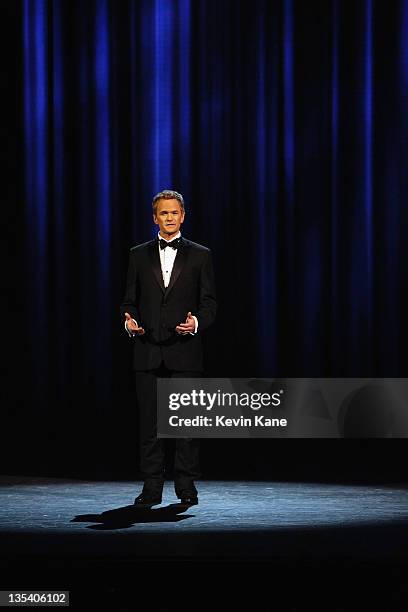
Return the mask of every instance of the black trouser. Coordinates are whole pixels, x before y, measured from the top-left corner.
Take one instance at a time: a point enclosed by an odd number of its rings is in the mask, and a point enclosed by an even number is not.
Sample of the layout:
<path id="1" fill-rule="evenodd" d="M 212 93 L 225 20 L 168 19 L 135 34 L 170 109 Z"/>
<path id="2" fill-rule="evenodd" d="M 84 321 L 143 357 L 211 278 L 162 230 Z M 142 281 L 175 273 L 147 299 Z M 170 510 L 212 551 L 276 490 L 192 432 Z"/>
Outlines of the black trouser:
<path id="1" fill-rule="evenodd" d="M 144 490 L 154 494 L 161 494 L 164 482 L 165 461 L 164 438 L 157 438 L 157 377 L 200 378 L 202 372 L 184 371 L 170 371 L 162 364 L 158 369 L 146 371 L 136 371 L 136 390 L 139 412 L 140 434 L 140 468 L 142 477 L 144 481 Z M 197 493 L 193 480 L 201 476 L 199 469 L 199 439 L 185 438 L 177 438 L 174 465 L 174 480 L 176 496 L 181 497 L 184 490 L 193 493 Z"/>

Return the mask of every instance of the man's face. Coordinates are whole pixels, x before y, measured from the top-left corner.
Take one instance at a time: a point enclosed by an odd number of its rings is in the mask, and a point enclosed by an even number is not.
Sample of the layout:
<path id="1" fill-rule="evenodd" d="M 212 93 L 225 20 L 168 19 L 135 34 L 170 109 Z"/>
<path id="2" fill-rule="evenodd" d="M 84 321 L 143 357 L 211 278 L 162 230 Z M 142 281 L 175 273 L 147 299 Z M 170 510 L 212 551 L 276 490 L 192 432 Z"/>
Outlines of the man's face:
<path id="1" fill-rule="evenodd" d="M 160 199 L 157 203 L 156 214 L 153 215 L 154 222 L 159 226 L 160 234 L 168 240 L 172 238 L 179 231 L 180 227 L 184 220 L 184 211 L 182 211 L 179 201 L 176 199 Z"/>

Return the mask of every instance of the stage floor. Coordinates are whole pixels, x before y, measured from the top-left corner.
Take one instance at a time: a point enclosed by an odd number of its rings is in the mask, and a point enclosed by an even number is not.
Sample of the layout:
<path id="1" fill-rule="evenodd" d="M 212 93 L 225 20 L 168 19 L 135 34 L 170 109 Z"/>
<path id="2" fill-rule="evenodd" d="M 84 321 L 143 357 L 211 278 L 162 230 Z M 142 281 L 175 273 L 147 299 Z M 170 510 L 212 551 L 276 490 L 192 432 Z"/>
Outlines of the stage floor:
<path id="1" fill-rule="evenodd" d="M 191 570 L 214 576 L 232 568 L 239 581 L 249 568 L 260 575 L 267 569 L 270 582 L 277 580 L 288 586 L 289 576 L 302 567 L 304 581 L 317 574 L 326 584 L 334 579 L 343 582 L 345 569 L 354 576 L 356 571 L 369 582 L 380 577 L 385 585 L 396 592 L 404 588 L 408 557 L 408 487 L 404 485 L 360 485 L 270 482 L 198 481 L 199 505 L 185 509 L 177 502 L 172 483 L 166 482 L 162 504 L 150 510 L 133 508 L 133 500 L 141 489 L 141 483 L 111 481 L 107 482 L 4 476 L 0 480 L 0 558 L 3 575 L 15 588 L 18 584 L 18 573 L 32 584 L 38 577 L 36 570 L 42 567 L 43 589 L 47 581 L 62 586 L 64 574 L 79 585 L 79 572 L 85 572 L 91 582 L 107 576 L 118 584 L 118 576 L 131 567 L 142 580 L 159 569 L 166 577 Z M 388 609 L 399 609 L 397 598 L 392 607 L 388 599 Z"/>

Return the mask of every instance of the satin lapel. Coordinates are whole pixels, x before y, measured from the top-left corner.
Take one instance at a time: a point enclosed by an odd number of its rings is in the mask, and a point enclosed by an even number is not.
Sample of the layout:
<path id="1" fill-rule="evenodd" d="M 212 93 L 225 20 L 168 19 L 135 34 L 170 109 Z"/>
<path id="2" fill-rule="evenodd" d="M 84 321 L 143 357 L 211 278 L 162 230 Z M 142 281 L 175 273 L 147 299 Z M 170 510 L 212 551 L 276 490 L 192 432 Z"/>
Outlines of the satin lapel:
<path id="1" fill-rule="evenodd" d="M 159 252 L 159 248 L 156 240 L 152 242 L 149 248 L 149 254 L 152 264 L 153 271 L 156 279 L 164 294 L 165 290 L 162 273 Z"/>
<path id="2" fill-rule="evenodd" d="M 179 277 L 182 270 L 187 260 L 189 249 L 188 243 L 181 237 L 181 242 L 175 259 L 169 284 L 166 290 L 166 297 L 171 290 Z"/>

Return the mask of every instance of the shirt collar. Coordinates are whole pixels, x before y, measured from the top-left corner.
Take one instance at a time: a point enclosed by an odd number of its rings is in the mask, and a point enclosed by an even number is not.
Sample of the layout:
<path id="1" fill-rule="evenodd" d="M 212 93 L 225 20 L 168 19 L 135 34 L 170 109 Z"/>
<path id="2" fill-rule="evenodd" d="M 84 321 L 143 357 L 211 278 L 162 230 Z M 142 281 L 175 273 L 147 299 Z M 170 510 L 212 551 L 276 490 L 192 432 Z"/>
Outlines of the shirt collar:
<path id="1" fill-rule="evenodd" d="M 158 238 L 159 240 L 162 239 L 169 243 L 181 237 L 181 232 L 179 231 L 172 239 L 168 240 L 167 240 L 160 235 L 160 231 L 158 234 Z"/>

